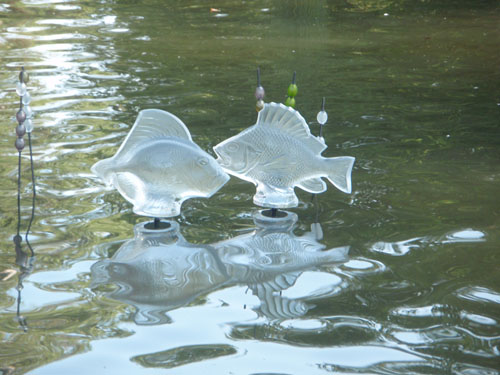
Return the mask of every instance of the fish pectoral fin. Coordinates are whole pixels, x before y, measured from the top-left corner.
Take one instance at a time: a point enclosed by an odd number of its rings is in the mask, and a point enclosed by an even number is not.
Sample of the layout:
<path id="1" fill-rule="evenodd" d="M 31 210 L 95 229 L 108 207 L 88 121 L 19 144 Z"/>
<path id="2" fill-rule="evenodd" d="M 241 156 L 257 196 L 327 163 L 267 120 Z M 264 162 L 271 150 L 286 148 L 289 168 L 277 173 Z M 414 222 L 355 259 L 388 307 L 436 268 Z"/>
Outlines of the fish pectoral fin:
<path id="1" fill-rule="evenodd" d="M 113 177 L 113 184 L 123 197 L 133 204 L 136 201 L 141 199 L 141 194 L 144 189 L 144 184 L 140 178 L 134 174 L 129 172 L 117 172 Z"/>
<path id="2" fill-rule="evenodd" d="M 326 183 L 320 178 L 312 178 L 310 179 L 304 180 L 300 182 L 297 186 L 302 189 L 308 192 L 313 193 L 321 193 L 327 190 Z"/>
<path id="3" fill-rule="evenodd" d="M 259 166 L 267 168 L 272 167 L 275 169 L 279 170 L 283 169 L 284 170 L 289 170 L 289 168 L 295 164 L 297 164 L 293 161 L 291 161 L 287 160 L 287 155 L 283 154 L 277 156 L 266 162 L 261 162 Z"/>

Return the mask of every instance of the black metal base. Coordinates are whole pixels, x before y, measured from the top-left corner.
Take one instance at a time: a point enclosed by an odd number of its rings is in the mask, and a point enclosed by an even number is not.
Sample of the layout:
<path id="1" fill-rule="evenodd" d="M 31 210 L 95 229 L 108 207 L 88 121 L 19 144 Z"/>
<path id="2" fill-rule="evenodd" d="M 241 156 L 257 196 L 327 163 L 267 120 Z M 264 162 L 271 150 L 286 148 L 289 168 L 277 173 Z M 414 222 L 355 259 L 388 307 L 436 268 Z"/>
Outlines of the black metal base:
<path id="1" fill-rule="evenodd" d="M 144 228 L 148 229 L 149 230 L 162 230 L 167 229 L 171 227 L 171 225 L 170 223 L 165 221 L 161 221 L 161 219 L 157 218 L 155 218 L 154 221 L 144 224 Z"/>
<path id="2" fill-rule="evenodd" d="M 272 218 L 283 218 L 287 216 L 287 213 L 278 209 L 274 208 L 270 209 L 261 211 L 261 214 L 264 216 Z"/>

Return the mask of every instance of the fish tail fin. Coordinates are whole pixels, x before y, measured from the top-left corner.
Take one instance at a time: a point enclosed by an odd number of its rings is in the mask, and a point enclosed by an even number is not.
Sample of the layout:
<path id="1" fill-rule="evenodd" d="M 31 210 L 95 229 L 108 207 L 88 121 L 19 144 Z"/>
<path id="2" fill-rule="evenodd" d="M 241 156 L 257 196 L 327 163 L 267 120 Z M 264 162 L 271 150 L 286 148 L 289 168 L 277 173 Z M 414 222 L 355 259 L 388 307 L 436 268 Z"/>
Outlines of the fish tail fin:
<path id="1" fill-rule="evenodd" d="M 107 185 L 111 185 L 112 181 L 112 165 L 111 158 L 101 160 L 94 164 L 91 168 L 92 173 L 101 178 Z"/>
<path id="2" fill-rule="evenodd" d="M 336 187 L 343 192 L 350 194 L 352 189 L 351 180 L 351 173 L 355 159 L 356 158 L 348 156 L 339 157 L 327 158 L 326 160 L 327 168 L 326 166 L 327 177 L 330 182 Z"/>

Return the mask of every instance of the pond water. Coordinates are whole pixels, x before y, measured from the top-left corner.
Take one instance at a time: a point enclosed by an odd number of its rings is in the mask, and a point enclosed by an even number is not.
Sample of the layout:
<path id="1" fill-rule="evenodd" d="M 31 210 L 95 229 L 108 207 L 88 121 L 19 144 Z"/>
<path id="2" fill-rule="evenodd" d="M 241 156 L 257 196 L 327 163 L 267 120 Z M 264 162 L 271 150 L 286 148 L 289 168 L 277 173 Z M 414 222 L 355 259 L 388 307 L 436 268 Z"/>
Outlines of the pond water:
<path id="1" fill-rule="evenodd" d="M 496 374 L 500 366 L 500 88 L 500 9 L 498 1 L 323 0 L 289 1 L 158 1 L 0 0 L 0 173 L 0 374 L 165 374 L 330 374 Z M 133 266 L 126 261 L 135 225 L 145 222 L 117 192 L 106 188 L 89 170 L 95 162 L 114 154 L 141 109 L 158 108 L 174 113 L 188 125 L 195 142 L 210 153 L 213 146 L 256 122 L 254 93 L 257 67 L 261 68 L 267 101 L 284 102 L 293 71 L 297 71 L 297 107 L 316 135 L 320 131 L 315 117 L 325 96 L 329 120 L 323 131 L 328 147 L 323 156 L 354 155 L 353 194 L 345 194 L 331 187 L 315 200 L 299 189 L 296 229 L 263 228 L 252 202 L 255 187 L 233 177 L 212 199 L 192 199 L 184 203 L 182 215 L 176 219 L 185 242 L 161 254 L 153 252 Z M 34 112 L 33 153 L 37 186 L 36 214 L 30 239 L 36 255 L 30 272 L 18 265 L 13 239 L 17 228 L 17 153 L 14 147 L 18 98 L 14 90 L 21 65 L 30 73 L 29 87 Z M 26 230 L 32 209 L 29 158 L 25 148 L 22 160 L 21 232 Z M 232 254 L 230 244 L 238 244 L 241 251 Z M 30 254 L 23 240 L 22 250 Z"/>

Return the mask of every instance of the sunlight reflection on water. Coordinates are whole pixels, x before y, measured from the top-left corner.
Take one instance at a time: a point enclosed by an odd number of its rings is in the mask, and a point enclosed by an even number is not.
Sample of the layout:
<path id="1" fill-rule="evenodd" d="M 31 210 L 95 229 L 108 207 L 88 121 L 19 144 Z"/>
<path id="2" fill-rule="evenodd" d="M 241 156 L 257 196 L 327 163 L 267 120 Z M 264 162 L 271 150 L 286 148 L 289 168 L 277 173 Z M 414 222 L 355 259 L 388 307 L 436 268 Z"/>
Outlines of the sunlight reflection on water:
<path id="1" fill-rule="evenodd" d="M 296 374 L 354 373 L 399 374 L 424 373 L 495 374 L 500 350 L 498 251 L 498 109 L 497 86 L 498 36 L 497 7 L 486 3 L 471 5 L 379 1 L 252 3 L 222 1 L 213 13 L 206 4 L 174 1 L 143 4 L 104 1 L 93 4 L 79 1 L 28 0 L 0 5 L 0 61 L 5 68 L 0 74 L 0 114 L 6 126 L 0 137 L 0 223 L 4 231 L 0 239 L 0 372 L 46 374 L 91 372 L 153 374 L 173 368 L 175 373 Z M 178 114 L 189 127 L 197 143 L 205 150 L 254 123 L 255 67 L 260 66 L 267 101 L 284 101 L 292 71 L 298 71 L 298 108 L 305 118 L 315 118 L 324 95 L 330 120 L 325 129 L 326 157 L 351 153 L 358 158 L 353 173 L 353 194 L 345 197 L 330 190 L 319 197 L 319 212 L 308 194 L 299 193 L 298 222 L 289 243 L 305 242 L 317 214 L 325 234 L 314 256 L 285 257 L 287 270 L 273 269 L 277 255 L 265 253 L 262 246 L 230 248 L 240 241 L 251 241 L 254 228 L 251 199 L 253 187 L 234 179 L 209 201 L 190 200 L 179 219 L 182 234 L 193 247 L 140 260 L 136 274 L 116 259 L 139 219 L 117 193 L 104 187 L 90 172 L 90 165 L 113 154 L 141 109 L 157 107 Z M 12 242 L 16 229 L 17 152 L 13 147 L 17 98 L 14 89 L 21 65 L 29 71 L 34 119 L 34 156 L 38 189 L 37 213 L 31 240 L 37 254 L 32 274 L 23 275 L 23 289 L 16 284 L 21 274 Z M 194 292 L 187 298 L 161 298 L 159 284 L 190 279 Z M 23 151 L 22 225 L 29 221 L 31 190 L 28 161 Z M 350 249 L 344 263 L 328 262 L 326 249 Z M 20 309 L 28 330 L 24 333 L 16 313 L 18 289 L 21 293 Z M 182 294 L 181 288 L 164 288 L 165 295 Z M 310 123 L 312 133 L 318 133 L 318 123 Z M 217 276 L 216 268 L 230 267 Z"/>

